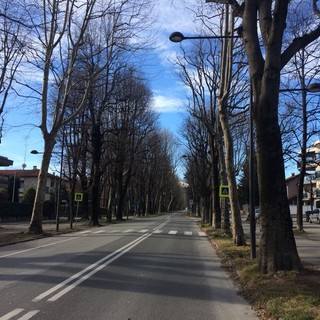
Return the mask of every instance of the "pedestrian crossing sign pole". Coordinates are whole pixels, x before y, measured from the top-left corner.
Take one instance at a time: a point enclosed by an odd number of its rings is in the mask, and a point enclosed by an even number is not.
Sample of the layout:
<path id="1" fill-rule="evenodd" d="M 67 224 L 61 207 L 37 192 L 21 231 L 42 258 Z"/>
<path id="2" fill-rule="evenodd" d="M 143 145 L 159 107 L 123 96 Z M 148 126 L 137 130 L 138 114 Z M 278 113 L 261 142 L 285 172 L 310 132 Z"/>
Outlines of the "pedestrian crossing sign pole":
<path id="1" fill-rule="evenodd" d="M 220 185 L 219 192 L 219 197 L 222 198 L 228 198 L 229 196 L 229 186 L 227 185 Z"/>
<path id="2" fill-rule="evenodd" d="M 74 200 L 77 204 L 76 218 L 75 220 L 76 224 L 78 219 L 79 206 L 80 202 L 84 201 L 83 200 L 83 193 L 80 192 L 76 192 L 75 195 Z"/>

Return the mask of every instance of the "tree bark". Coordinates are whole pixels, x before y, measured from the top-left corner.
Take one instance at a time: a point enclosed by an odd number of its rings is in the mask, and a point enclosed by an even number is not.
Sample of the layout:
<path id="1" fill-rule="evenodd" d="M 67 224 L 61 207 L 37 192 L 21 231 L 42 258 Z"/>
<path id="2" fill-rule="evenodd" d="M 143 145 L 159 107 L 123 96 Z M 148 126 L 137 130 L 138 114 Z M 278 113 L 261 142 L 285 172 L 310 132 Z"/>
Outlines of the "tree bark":
<path id="1" fill-rule="evenodd" d="M 257 154 L 260 208 L 261 230 L 259 265 L 261 273 L 273 273 L 279 270 L 301 269 L 302 266 L 298 255 L 292 228 L 292 224 L 287 197 L 280 128 L 278 122 L 278 100 L 280 81 L 280 74 L 283 62 L 281 54 L 282 39 L 286 24 L 288 1 L 279 1 L 271 13 L 271 6 L 268 6 L 269 1 L 263 1 L 259 7 L 257 1 L 247 0 L 244 7 L 242 35 L 249 63 L 251 80 L 253 85 L 254 107 L 253 114 L 256 126 Z M 259 22 L 265 51 L 262 55 L 257 30 L 257 16 L 258 12 L 260 16 Z"/>
<path id="2" fill-rule="evenodd" d="M 28 232 L 34 234 L 42 234 L 43 232 L 42 224 L 43 216 L 43 205 L 45 198 L 45 192 L 47 180 L 48 172 L 52 151 L 55 144 L 55 140 L 49 134 L 45 141 L 45 149 L 44 151 L 38 178 L 35 198 Z"/>
<path id="3" fill-rule="evenodd" d="M 279 77 L 272 79 L 266 77 L 262 83 L 263 90 L 260 96 L 260 101 L 257 106 L 256 123 L 258 176 L 260 197 L 261 234 L 260 245 L 259 265 L 262 273 L 273 273 L 279 270 L 290 270 L 294 269 L 299 270 L 302 266 L 298 255 L 292 228 L 292 223 L 287 196 L 283 160 L 281 134 L 277 119 L 277 111 L 279 83 Z"/>

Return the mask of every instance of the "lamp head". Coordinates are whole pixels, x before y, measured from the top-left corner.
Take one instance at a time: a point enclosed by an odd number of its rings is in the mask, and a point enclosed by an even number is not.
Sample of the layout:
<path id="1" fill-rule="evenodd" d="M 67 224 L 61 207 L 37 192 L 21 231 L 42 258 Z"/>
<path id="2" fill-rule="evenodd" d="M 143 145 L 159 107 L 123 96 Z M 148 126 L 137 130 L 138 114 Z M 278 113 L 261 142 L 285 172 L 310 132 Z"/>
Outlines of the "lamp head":
<path id="1" fill-rule="evenodd" d="M 307 91 L 310 92 L 319 92 L 320 90 L 320 83 L 312 83 L 307 87 Z"/>
<path id="2" fill-rule="evenodd" d="M 174 32 L 169 36 L 170 41 L 175 42 L 180 42 L 184 40 L 185 38 L 185 36 L 180 32 L 176 32 L 178 31 Z"/>

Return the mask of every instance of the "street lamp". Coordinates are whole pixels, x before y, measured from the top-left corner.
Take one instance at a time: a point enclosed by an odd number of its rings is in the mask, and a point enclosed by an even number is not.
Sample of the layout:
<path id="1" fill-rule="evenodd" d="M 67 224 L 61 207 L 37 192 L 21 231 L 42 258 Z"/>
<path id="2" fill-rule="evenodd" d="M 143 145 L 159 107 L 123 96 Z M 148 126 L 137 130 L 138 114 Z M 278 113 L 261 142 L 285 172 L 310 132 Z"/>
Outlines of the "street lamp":
<path id="1" fill-rule="evenodd" d="M 36 150 L 33 150 L 29 152 L 32 154 L 43 154 L 43 152 L 40 152 Z"/>
<path id="2" fill-rule="evenodd" d="M 169 37 L 170 41 L 174 42 L 176 43 L 184 41 L 182 40 L 200 39 L 220 39 L 239 38 L 239 36 L 232 36 L 234 35 L 226 36 L 184 36 L 181 32 L 177 31 L 172 33 L 171 34 Z"/>
<path id="3" fill-rule="evenodd" d="M 315 93 L 320 92 L 320 83 L 316 82 L 311 84 L 305 88 L 297 88 L 279 89 L 279 92 L 304 92 Z"/>

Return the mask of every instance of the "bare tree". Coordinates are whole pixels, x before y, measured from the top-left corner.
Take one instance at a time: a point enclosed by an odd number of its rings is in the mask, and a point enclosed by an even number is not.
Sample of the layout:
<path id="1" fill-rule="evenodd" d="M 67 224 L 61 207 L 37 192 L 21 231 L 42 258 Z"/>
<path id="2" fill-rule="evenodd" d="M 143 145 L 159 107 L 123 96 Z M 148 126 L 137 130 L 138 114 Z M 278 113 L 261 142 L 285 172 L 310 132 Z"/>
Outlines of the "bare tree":
<path id="1" fill-rule="evenodd" d="M 13 84 L 19 67 L 27 49 L 23 15 L 14 1 L 3 0 L 0 5 L 0 144 L 1 142 L 2 132 L 4 120 L 5 107 L 10 92 L 13 91 Z"/>
<path id="2" fill-rule="evenodd" d="M 241 76 L 242 64 L 239 52 L 235 53 L 233 49 L 233 43 L 230 39 L 221 45 L 221 41 L 201 41 L 188 56 L 184 50 L 182 58 L 178 57 L 176 62 L 180 70 L 180 78 L 192 91 L 190 114 L 202 121 L 208 131 L 208 138 L 212 164 L 213 212 L 214 216 L 213 222 L 216 227 L 220 227 L 221 218 L 218 192 L 220 183 L 230 185 L 230 201 L 231 205 L 233 234 L 235 243 L 239 245 L 245 244 L 237 195 L 234 145 L 234 138 L 245 137 L 238 134 L 243 131 L 240 127 L 248 129 L 244 117 L 239 114 L 234 115 L 234 106 L 245 109 L 243 92 L 249 91 L 243 89 L 242 84 L 247 83 L 245 78 Z M 209 17 L 214 21 L 210 22 L 205 20 L 206 15 L 202 12 L 201 17 L 210 33 L 216 31 L 221 32 L 222 23 L 215 25 L 215 18 Z M 223 211 L 222 227 L 229 234 L 229 208 L 225 203 Z M 226 35 L 231 35 L 229 23 L 234 21 L 228 17 L 225 23 Z M 246 154 L 246 144 L 239 143 L 237 149 L 242 155 Z M 239 59 L 237 64 L 233 65 L 232 61 L 236 54 Z M 223 21 L 223 13 L 219 11 L 219 21 Z M 244 161 L 245 155 L 237 158 Z M 242 163 L 237 163 L 238 168 L 242 167 Z M 235 86 L 231 88 L 233 81 Z"/>
<path id="3" fill-rule="evenodd" d="M 197 214 L 202 217 L 202 221 L 205 223 L 212 223 L 212 216 L 210 211 L 211 187 L 210 169 L 208 132 L 205 126 L 201 120 L 195 117 L 189 116 L 189 117 L 184 124 L 182 135 L 187 142 L 188 153 L 186 155 L 186 162 L 187 166 L 186 175 L 186 179 L 193 191 L 194 199 L 194 204 Z"/>
<path id="4" fill-rule="evenodd" d="M 315 77 L 318 71 L 317 68 L 319 58 L 315 57 L 316 47 L 313 45 L 305 49 L 300 50 L 294 57 L 288 68 L 288 82 L 291 88 L 285 89 L 281 89 L 284 91 L 288 90 L 288 92 L 283 92 L 281 96 L 285 97 L 285 109 L 282 122 L 284 147 L 284 153 L 285 159 L 294 160 L 293 162 L 298 166 L 300 172 L 298 185 L 297 204 L 297 229 L 303 231 L 303 194 L 304 182 L 308 165 L 307 160 L 307 148 L 312 138 L 318 134 L 317 126 L 319 117 L 318 104 L 320 98 L 308 93 L 308 87 Z M 299 85 L 298 89 L 292 88 L 292 84 Z M 297 149 L 299 149 L 299 153 L 297 156 Z"/>
<path id="5" fill-rule="evenodd" d="M 29 58 L 30 65 L 33 65 L 42 76 L 42 80 L 41 84 L 30 85 L 30 81 L 24 85 L 31 90 L 33 96 L 38 96 L 41 109 L 41 116 L 40 127 L 44 140 L 44 151 L 38 181 L 35 200 L 29 228 L 29 232 L 38 234 L 42 232 L 42 208 L 48 170 L 53 148 L 56 142 L 56 137 L 60 129 L 66 125 L 85 105 L 88 93 L 92 80 L 101 69 L 97 70 L 88 81 L 82 95 L 78 97 L 77 109 L 72 114 L 66 115 L 66 111 L 68 107 L 68 100 L 76 81 L 74 75 L 77 60 L 79 57 L 79 50 L 83 44 L 84 36 L 90 22 L 93 18 L 101 15 L 101 12 L 95 11 L 96 0 L 88 1 L 79 6 L 76 1 L 70 0 L 64 2 L 53 0 L 55 1 L 43 1 L 43 7 L 38 5 L 27 2 L 22 9 L 32 22 L 32 31 L 34 34 L 34 56 Z M 50 96 L 52 92 L 52 86 L 56 95 L 56 99 L 50 100 Z"/>
<path id="6" fill-rule="evenodd" d="M 289 1 L 255 0 L 246 0 L 241 3 L 235 0 L 209 0 L 205 2 L 220 2 L 231 5 L 235 15 L 242 19 L 242 25 L 238 27 L 238 31 L 243 40 L 249 63 L 254 99 L 254 118 L 256 126 L 258 175 L 259 183 L 261 221 L 261 234 L 260 245 L 259 266 L 261 273 L 272 273 L 280 270 L 301 269 L 302 265 L 298 255 L 293 233 L 286 190 L 281 135 L 278 119 L 278 109 L 279 91 L 281 70 L 298 51 L 306 46 L 320 36 L 320 28 L 317 23 L 310 32 L 301 33 L 299 37 L 293 38 L 288 46 L 283 47 L 283 36 L 286 29 L 286 23 L 288 16 L 288 11 L 298 3 Z M 304 13 L 312 14 L 312 10 L 306 3 Z M 316 0 L 313 4 L 316 8 Z"/>

